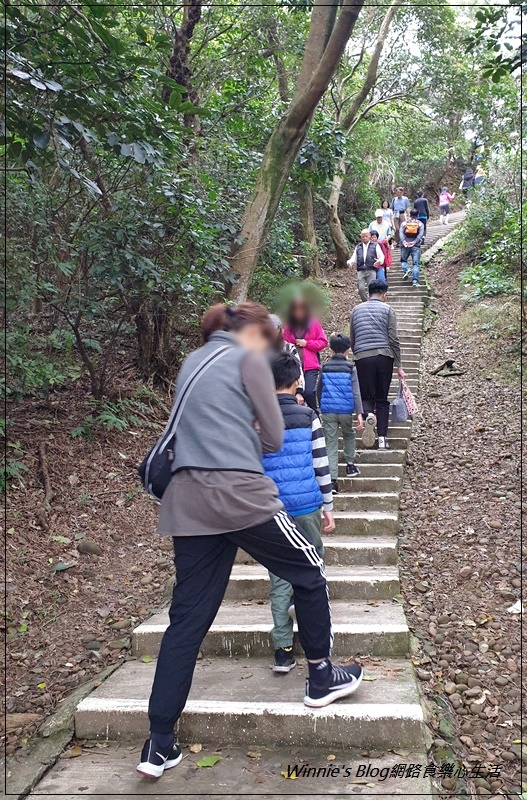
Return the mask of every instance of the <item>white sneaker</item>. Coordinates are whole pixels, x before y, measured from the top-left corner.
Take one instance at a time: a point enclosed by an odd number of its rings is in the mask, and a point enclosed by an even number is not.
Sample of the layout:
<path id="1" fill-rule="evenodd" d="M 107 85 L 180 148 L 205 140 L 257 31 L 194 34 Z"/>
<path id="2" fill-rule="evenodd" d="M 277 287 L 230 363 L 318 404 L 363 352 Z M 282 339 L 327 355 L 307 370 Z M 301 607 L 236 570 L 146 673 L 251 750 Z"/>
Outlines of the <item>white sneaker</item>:
<path id="1" fill-rule="evenodd" d="M 362 443 L 364 447 L 368 448 L 372 448 L 375 443 L 375 434 L 376 418 L 374 414 L 370 412 L 367 416 L 365 422 L 365 426 L 362 435 Z"/>
<path id="2" fill-rule="evenodd" d="M 381 450 L 386 450 L 390 449 L 388 441 L 386 437 L 383 437 L 379 436 L 378 439 L 378 449 Z"/>

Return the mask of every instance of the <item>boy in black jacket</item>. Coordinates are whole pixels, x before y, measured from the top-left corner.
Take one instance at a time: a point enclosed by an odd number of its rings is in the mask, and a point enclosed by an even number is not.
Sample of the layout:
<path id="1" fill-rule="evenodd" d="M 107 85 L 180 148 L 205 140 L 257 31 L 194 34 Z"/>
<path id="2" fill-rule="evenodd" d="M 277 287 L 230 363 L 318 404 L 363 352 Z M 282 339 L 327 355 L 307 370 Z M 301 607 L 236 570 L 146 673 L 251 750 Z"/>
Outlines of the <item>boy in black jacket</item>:
<path id="1" fill-rule="evenodd" d="M 322 366 L 318 385 L 319 403 L 325 434 L 332 484 L 332 490 L 334 494 L 338 492 L 338 441 L 339 425 L 342 431 L 344 454 L 347 478 L 360 475 L 360 471 L 354 463 L 355 457 L 355 431 L 353 425 L 353 412 L 357 414 L 358 421 L 357 430 L 364 428 L 363 417 L 363 409 L 358 379 L 355 366 L 346 359 L 351 347 L 350 337 L 342 334 L 334 334 L 330 340 L 330 347 L 333 354 L 331 359 Z"/>

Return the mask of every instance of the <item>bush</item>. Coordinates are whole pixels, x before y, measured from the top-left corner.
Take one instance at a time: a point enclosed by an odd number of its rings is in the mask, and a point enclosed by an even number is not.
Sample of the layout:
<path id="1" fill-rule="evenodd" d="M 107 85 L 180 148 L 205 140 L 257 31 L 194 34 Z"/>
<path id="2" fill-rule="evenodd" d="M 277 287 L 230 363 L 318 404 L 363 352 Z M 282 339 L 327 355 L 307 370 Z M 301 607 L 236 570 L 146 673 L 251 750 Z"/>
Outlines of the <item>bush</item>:
<path id="1" fill-rule="evenodd" d="M 470 265 L 460 274 L 460 280 L 464 285 L 472 287 L 472 294 L 475 299 L 515 291 L 521 271 L 522 256 L 520 223 L 521 211 L 502 189 L 484 190 L 478 194 L 468 210 L 466 219 L 457 238 L 457 255 L 469 257 Z"/>

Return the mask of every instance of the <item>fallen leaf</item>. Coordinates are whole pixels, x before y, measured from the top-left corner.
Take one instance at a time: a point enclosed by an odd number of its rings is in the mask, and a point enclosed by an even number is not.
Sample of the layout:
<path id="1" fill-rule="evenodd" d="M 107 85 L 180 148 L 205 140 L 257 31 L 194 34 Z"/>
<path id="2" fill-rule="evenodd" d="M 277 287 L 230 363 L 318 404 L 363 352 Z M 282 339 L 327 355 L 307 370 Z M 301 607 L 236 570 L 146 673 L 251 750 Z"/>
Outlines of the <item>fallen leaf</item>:
<path id="1" fill-rule="evenodd" d="M 250 758 L 259 758 L 261 757 L 261 753 L 259 751 L 255 750 L 250 750 L 245 754 Z"/>
<path id="2" fill-rule="evenodd" d="M 37 688 L 42 689 L 42 690 L 46 688 L 47 684 L 44 682 L 37 684 Z"/>
<path id="3" fill-rule="evenodd" d="M 73 561 L 69 562 L 58 562 L 51 568 L 55 572 L 64 571 L 76 566 L 77 562 L 76 561 Z"/>
<path id="4" fill-rule="evenodd" d="M 365 675 L 364 674 L 362 680 L 365 681 L 373 681 L 377 680 L 377 676 Z"/>
<path id="5" fill-rule="evenodd" d="M 150 655 L 146 655 L 142 657 L 141 661 L 144 663 L 149 663 L 152 661 L 152 657 L 148 656 Z M 198 751 L 192 751 L 195 752 L 200 752 Z M 201 746 L 200 747 L 201 749 Z"/>
<path id="6" fill-rule="evenodd" d="M 191 745 L 190 744 L 189 751 L 193 753 L 200 753 L 203 748 L 202 744 L 196 743 Z"/>
<path id="7" fill-rule="evenodd" d="M 215 767 L 213 766 L 221 760 L 221 756 L 215 755 L 206 756 L 196 763 L 198 767 L 207 768 Z"/>
<path id="8" fill-rule="evenodd" d="M 327 761 L 332 761 L 336 760 L 336 756 L 333 754 L 331 754 L 327 756 Z"/>
<path id="9" fill-rule="evenodd" d="M 253 673 L 249 672 L 241 675 L 240 680 L 246 679 L 252 677 Z"/>
<path id="10" fill-rule="evenodd" d="M 298 776 L 295 774 L 287 774 L 289 773 L 285 771 L 281 771 L 280 774 L 286 779 L 294 780 L 297 779 Z"/>
<path id="11" fill-rule="evenodd" d="M 68 539 L 70 538 L 63 536 L 59 535 L 57 536 L 51 536 L 52 540 L 58 542 L 66 544 L 70 544 L 72 539 Z"/>
<path id="12" fill-rule="evenodd" d="M 78 757 L 82 755 L 82 748 L 79 746 L 75 746 L 66 751 L 65 756 L 65 757 L 69 758 L 73 758 Z"/>

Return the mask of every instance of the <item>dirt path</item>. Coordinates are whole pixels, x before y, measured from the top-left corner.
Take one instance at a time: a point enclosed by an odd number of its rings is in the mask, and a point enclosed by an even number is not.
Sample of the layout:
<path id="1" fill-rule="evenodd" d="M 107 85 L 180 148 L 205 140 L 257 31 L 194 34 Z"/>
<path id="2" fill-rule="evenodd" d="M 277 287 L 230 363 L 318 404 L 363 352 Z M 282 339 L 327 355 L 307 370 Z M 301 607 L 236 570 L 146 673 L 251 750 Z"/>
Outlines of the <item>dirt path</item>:
<path id="1" fill-rule="evenodd" d="M 482 795 L 521 790 L 520 768 L 527 749 L 520 744 L 520 616 L 506 611 L 519 599 L 521 575 L 519 468 L 520 404 L 519 376 L 515 375 L 511 361 L 508 384 L 506 362 L 496 366 L 496 348 L 489 336 L 465 335 L 463 321 L 466 305 L 460 298 L 457 268 L 437 261 L 433 263 L 427 273 L 436 294 L 432 304 L 438 316 L 423 344 L 421 374 L 420 413 L 414 423 L 412 443 L 401 504 L 403 528 L 400 548 L 403 591 L 409 622 L 420 644 L 414 660 L 429 704 L 437 761 L 453 755 L 475 776 L 474 765 L 485 764 L 480 779 L 469 779 L 469 787 Z M 429 372 L 447 358 L 453 358 L 464 375 L 449 377 L 432 376 Z M 453 790 L 456 780 L 446 775 L 442 787 Z M 493 779 L 487 774 L 491 764 L 500 768 Z"/>

